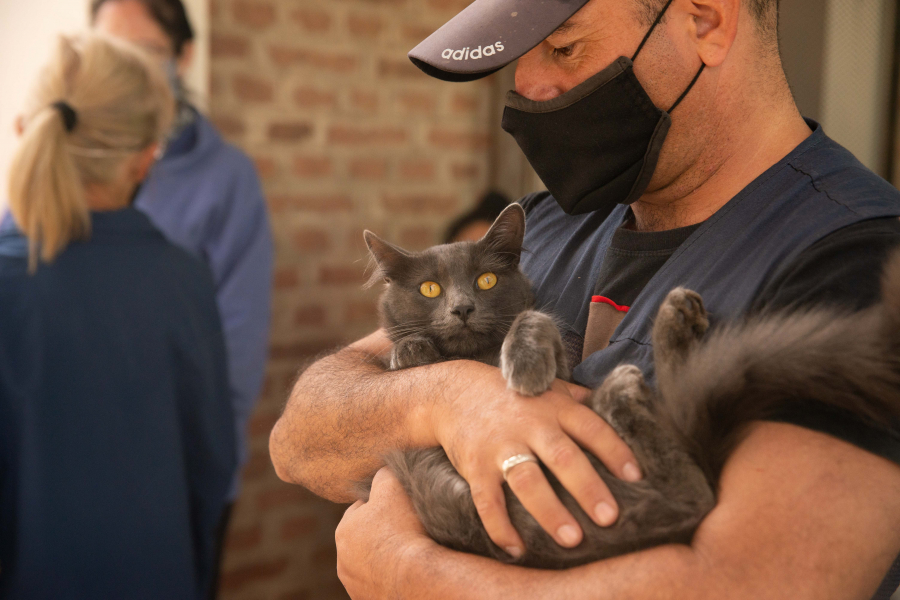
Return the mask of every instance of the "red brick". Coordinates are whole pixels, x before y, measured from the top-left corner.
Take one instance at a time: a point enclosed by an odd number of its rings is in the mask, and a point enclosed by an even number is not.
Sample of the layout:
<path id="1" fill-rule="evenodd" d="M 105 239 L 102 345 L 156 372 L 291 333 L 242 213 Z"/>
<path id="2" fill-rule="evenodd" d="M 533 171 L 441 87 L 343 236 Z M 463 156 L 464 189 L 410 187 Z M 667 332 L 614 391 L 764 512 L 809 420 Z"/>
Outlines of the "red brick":
<path id="1" fill-rule="evenodd" d="M 310 516 L 303 516 L 289 519 L 284 522 L 281 528 L 281 540 L 289 541 L 308 536 L 316 531 L 318 519 Z"/>
<path id="2" fill-rule="evenodd" d="M 405 110 L 426 113 L 434 113 L 437 103 L 434 95 L 430 93 L 420 92 L 403 92 L 398 97 L 398 101 Z"/>
<path id="3" fill-rule="evenodd" d="M 233 16 L 236 22 L 253 28 L 260 29 L 266 28 L 275 22 L 276 18 L 275 6 L 269 2 L 265 2 L 246 0 L 236 0 L 233 4 Z"/>
<path id="4" fill-rule="evenodd" d="M 334 338 L 326 338 L 328 339 L 310 340 L 288 344 L 273 344 L 270 349 L 270 357 L 272 361 L 285 360 L 294 363 L 305 360 L 327 351 L 331 351 L 347 342 L 346 341 Z"/>
<path id="5" fill-rule="evenodd" d="M 222 574 L 221 587 L 225 590 L 236 591 L 254 582 L 272 579 L 286 571 L 288 564 L 288 560 L 285 556 L 280 558 L 252 563 L 245 565 L 228 569 Z"/>
<path id="6" fill-rule="evenodd" d="M 451 167 L 451 172 L 454 178 L 458 180 L 472 180 L 478 177 L 481 169 L 476 163 L 454 163 Z"/>
<path id="7" fill-rule="evenodd" d="M 278 600 L 311 600 L 313 597 L 311 591 L 304 589 L 294 590 L 278 596 Z M 346 598 L 346 591 L 342 589 L 334 598 Z M 321 598 L 321 590 L 318 590 L 319 596 Z"/>
<path id="8" fill-rule="evenodd" d="M 455 94 L 451 104 L 452 111 L 460 113 L 472 113 L 476 112 L 479 106 L 479 102 L 478 97 L 464 94 Z"/>
<path id="9" fill-rule="evenodd" d="M 451 215 L 457 211 L 457 199 L 451 196 L 424 194 L 413 194 L 409 195 L 385 195 L 381 201 L 386 210 L 418 215 L 425 213 Z"/>
<path id="10" fill-rule="evenodd" d="M 273 284 L 276 289 L 288 289 L 296 287 L 299 283 L 300 279 L 297 270 L 294 268 L 280 268 L 275 270 L 273 278 Z"/>
<path id="11" fill-rule="evenodd" d="M 296 90 L 293 97 L 296 103 L 303 108 L 329 107 L 333 107 L 337 104 L 336 93 L 325 91 L 310 87 L 301 87 Z"/>
<path id="12" fill-rule="evenodd" d="M 246 127 L 244 121 L 236 117 L 225 115 L 215 115 L 212 119 L 215 125 L 224 136 L 229 137 L 237 137 L 242 135 L 245 133 Z"/>
<path id="13" fill-rule="evenodd" d="M 210 49 L 211 55 L 214 59 L 241 58 L 248 56 L 249 52 L 249 41 L 246 37 L 242 36 L 219 34 L 214 33 L 211 37 L 210 44 Z"/>
<path id="14" fill-rule="evenodd" d="M 434 9 L 450 12 L 457 13 L 467 7 L 471 2 L 471 0 L 428 0 L 428 5 Z"/>
<path id="15" fill-rule="evenodd" d="M 427 76 L 407 59 L 382 59 L 379 63 L 378 70 L 379 74 L 383 77 L 410 78 L 420 78 L 424 81 Z"/>
<path id="16" fill-rule="evenodd" d="M 430 142 L 436 147 L 445 149 L 470 150 L 486 150 L 490 145 L 490 136 L 486 134 L 456 131 L 438 128 L 433 130 L 429 136 Z"/>
<path id="17" fill-rule="evenodd" d="M 404 38 L 411 43 L 418 45 L 417 44 L 431 35 L 435 30 L 434 28 L 426 26 L 406 25 L 402 29 L 402 33 Z"/>
<path id="18" fill-rule="evenodd" d="M 324 266 L 319 269 L 319 282 L 328 285 L 362 285 L 365 281 L 365 277 L 361 266 L 354 265 L 352 266 Z"/>
<path id="19" fill-rule="evenodd" d="M 269 179 L 275 176 L 278 171 L 278 166 L 274 159 L 267 157 L 262 157 L 256 156 L 254 160 L 257 172 L 261 179 Z"/>
<path id="20" fill-rule="evenodd" d="M 400 168 L 400 175 L 405 179 L 421 181 L 434 179 L 436 170 L 434 162 L 425 160 L 409 160 L 401 163 Z"/>
<path id="21" fill-rule="evenodd" d="M 351 323 L 366 322 L 375 322 L 378 317 L 378 311 L 377 304 L 373 301 L 357 301 L 348 304 L 345 311 L 345 320 Z"/>
<path id="22" fill-rule="evenodd" d="M 327 312 L 324 307 L 317 305 L 304 306 L 296 310 L 294 314 L 294 323 L 299 326 L 323 326 L 328 324 Z"/>
<path id="23" fill-rule="evenodd" d="M 402 247 L 412 250 L 419 250 L 427 248 L 435 244 L 437 240 L 433 229 L 428 227 L 416 227 L 403 230 L 400 234 L 398 240 Z"/>
<path id="24" fill-rule="evenodd" d="M 331 29 L 332 19 L 330 14 L 323 11 L 308 9 L 297 9 L 291 13 L 291 19 L 302 28 L 308 31 L 315 32 L 323 32 Z"/>
<path id="25" fill-rule="evenodd" d="M 378 159 L 359 159 L 351 161 L 349 165 L 349 171 L 352 177 L 357 179 L 372 180 L 381 180 L 385 178 L 387 173 L 387 165 L 386 161 Z"/>
<path id="26" fill-rule="evenodd" d="M 226 544 L 227 550 L 231 552 L 236 551 L 247 550 L 259 546 L 262 539 L 262 528 L 258 523 L 251 526 L 245 527 L 232 527 L 228 534 Z"/>
<path id="27" fill-rule="evenodd" d="M 269 456 L 267 455 L 252 455 L 245 464 L 242 471 L 242 479 L 245 481 L 255 481 L 260 479 L 271 472 L 274 472 Z"/>
<path id="28" fill-rule="evenodd" d="M 329 233 L 321 229 L 308 228 L 304 228 L 293 232 L 292 237 L 293 244 L 296 249 L 305 252 L 320 252 L 328 249 L 330 245 L 330 238 Z"/>
<path id="29" fill-rule="evenodd" d="M 327 213 L 336 212 L 350 212 L 353 208 L 353 203 L 349 196 L 336 194 L 338 195 L 290 195 L 274 196 L 270 198 L 269 204 L 274 213 L 289 210 L 304 210 Z"/>
<path id="30" fill-rule="evenodd" d="M 354 90 L 351 94 L 351 101 L 352 105 L 355 110 L 370 113 L 376 112 L 378 108 L 379 102 L 378 94 L 373 92 L 369 92 L 358 90 Z"/>
<path id="31" fill-rule="evenodd" d="M 347 27 L 349 32 L 354 36 L 366 37 L 369 38 L 376 37 L 383 28 L 384 24 L 380 17 L 368 15 L 355 15 L 351 14 L 347 20 Z"/>
<path id="32" fill-rule="evenodd" d="M 238 99 L 247 102 L 268 102 L 274 99 L 274 88 L 271 82 L 253 76 L 238 74 L 233 78 L 233 86 L 234 92 Z"/>
<path id="33" fill-rule="evenodd" d="M 277 488 L 265 491 L 257 494 L 256 499 L 257 507 L 262 510 L 292 505 L 302 505 L 315 497 L 310 492 L 299 486 L 284 484 L 279 484 Z"/>
<path id="34" fill-rule="evenodd" d="M 311 137 L 313 130 L 312 124 L 300 122 L 282 122 L 270 124 L 268 131 L 269 140 L 283 142 L 297 142 Z"/>
<path id="35" fill-rule="evenodd" d="M 332 174 L 333 170 L 333 164 L 331 159 L 323 157 L 299 156 L 294 159 L 294 172 L 297 176 L 305 178 L 317 178 L 326 177 Z"/>
<path id="36" fill-rule="evenodd" d="M 336 72 L 347 73 L 355 70 L 359 62 L 357 57 L 352 55 L 323 52 L 302 48 L 296 48 L 281 46 L 272 46 L 269 50 L 270 59 L 278 66 L 285 67 L 297 65 L 303 65 Z"/>
<path id="37" fill-rule="evenodd" d="M 268 436 L 275 424 L 278 420 L 279 414 L 263 413 L 261 414 L 254 414 L 248 424 L 248 433 L 252 436 L 263 435 Z"/>
<path id="38" fill-rule="evenodd" d="M 362 127 L 337 125 L 330 128 L 328 135 L 329 142 L 337 144 L 375 144 L 379 145 L 398 144 L 406 142 L 408 138 L 407 132 L 403 129 L 392 127 Z"/>

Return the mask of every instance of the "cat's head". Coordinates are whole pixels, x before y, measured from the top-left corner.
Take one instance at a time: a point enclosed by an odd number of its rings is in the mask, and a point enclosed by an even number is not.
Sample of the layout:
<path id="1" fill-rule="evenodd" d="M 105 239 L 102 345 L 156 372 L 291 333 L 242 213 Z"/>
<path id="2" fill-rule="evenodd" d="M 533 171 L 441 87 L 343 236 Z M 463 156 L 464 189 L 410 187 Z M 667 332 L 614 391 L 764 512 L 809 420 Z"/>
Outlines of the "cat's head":
<path id="1" fill-rule="evenodd" d="M 469 357 L 499 347 L 515 316 L 532 305 L 531 283 L 519 269 L 525 226 L 524 210 L 516 203 L 503 211 L 483 238 L 477 242 L 460 242 L 436 246 L 417 253 L 408 252 L 381 239 L 369 230 L 363 234 L 376 266 L 371 282 L 383 279 L 387 285 L 381 300 L 382 325 L 394 342 L 411 335 L 422 335 L 431 340 L 442 354 L 448 357 Z"/>

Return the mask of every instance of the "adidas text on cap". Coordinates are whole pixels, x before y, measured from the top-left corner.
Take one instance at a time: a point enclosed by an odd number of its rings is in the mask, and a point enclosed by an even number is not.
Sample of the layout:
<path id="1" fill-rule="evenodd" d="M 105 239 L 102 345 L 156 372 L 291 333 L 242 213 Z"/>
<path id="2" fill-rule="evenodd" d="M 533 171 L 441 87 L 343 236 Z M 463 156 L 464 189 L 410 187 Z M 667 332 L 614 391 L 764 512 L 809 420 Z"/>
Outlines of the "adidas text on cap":
<path id="1" fill-rule="evenodd" d="M 429 76 L 448 81 L 471 81 L 490 75 L 523 55 L 538 45 L 586 4 L 590 0 L 476 0 L 409 53 L 410 60 Z"/>

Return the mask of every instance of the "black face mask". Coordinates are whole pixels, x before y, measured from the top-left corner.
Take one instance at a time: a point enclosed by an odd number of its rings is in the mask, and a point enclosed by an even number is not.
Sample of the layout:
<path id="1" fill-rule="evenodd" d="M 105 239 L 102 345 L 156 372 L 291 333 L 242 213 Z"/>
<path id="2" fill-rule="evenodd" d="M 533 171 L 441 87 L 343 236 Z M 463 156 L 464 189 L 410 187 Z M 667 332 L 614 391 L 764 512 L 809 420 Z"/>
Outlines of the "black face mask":
<path id="1" fill-rule="evenodd" d="M 663 8 L 632 58 L 621 57 L 608 67 L 562 95 L 544 102 L 532 101 L 510 90 L 501 126 L 514 137 L 530 163 L 564 211 L 569 214 L 580 214 L 593 211 L 611 212 L 617 204 L 629 204 L 640 198 L 650 182 L 671 123 L 670 113 L 684 98 L 696 82 L 706 65 L 701 66 L 692 82 L 667 112 L 655 107 L 633 72 L 633 62 L 669 6 L 670 0 Z"/>

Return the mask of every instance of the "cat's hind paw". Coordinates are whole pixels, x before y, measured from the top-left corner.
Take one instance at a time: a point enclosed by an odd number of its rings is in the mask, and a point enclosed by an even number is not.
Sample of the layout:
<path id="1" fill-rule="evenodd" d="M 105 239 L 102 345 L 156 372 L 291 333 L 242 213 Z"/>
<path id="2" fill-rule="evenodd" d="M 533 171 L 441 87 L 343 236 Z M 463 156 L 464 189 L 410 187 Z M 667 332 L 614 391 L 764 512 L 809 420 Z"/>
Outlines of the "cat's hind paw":
<path id="1" fill-rule="evenodd" d="M 671 290 L 661 305 L 656 317 L 653 329 L 654 350 L 659 358 L 666 360 L 682 360 L 707 331 L 709 327 L 709 320 L 701 296 L 694 291 L 679 287 Z"/>

